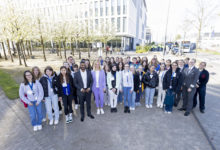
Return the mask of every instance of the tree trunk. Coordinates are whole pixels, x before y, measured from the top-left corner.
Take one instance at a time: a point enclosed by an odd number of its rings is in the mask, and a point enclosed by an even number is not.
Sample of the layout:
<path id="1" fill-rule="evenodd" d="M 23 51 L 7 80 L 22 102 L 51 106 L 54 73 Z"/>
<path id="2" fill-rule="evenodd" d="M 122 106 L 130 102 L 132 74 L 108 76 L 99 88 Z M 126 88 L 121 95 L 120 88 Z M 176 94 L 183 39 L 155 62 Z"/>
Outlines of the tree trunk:
<path id="1" fill-rule="evenodd" d="M 0 59 L 2 59 L 1 52 L 0 54 Z"/>
<path id="2" fill-rule="evenodd" d="M 73 57 L 74 56 L 74 52 L 73 41 L 71 37 L 71 43 L 70 44 Z"/>
<path id="3" fill-rule="evenodd" d="M 59 42 L 58 44 L 57 42 L 56 47 L 57 56 L 59 56 Z"/>
<path id="4" fill-rule="evenodd" d="M 79 59 L 81 59 L 81 52 L 79 47 L 78 49 L 78 41 L 76 41 L 76 48 L 79 52 Z"/>
<path id="5" fill-rule="evenodd" d="M 13 49 L 13 56 L 16 56 L 17 51 L 15 47 L 16 47 L 16 44 L 12 41 L 11 41 Z"/>
<path id="6" fill-rule="evenodd" d="M 31 41 L 28 41 L 29 45 L 30 54 L 32 57 L 32 48 Z"/>
<path id="7" fill-rule="evenodd" d="M 62 59 L 61 46 L 62 48 L 62 42 L 60 40 L 59 45 L 59 51 L 61 59 Z"/>
<path id="8" fill-rule="evenodd" d="M 10 42 L 8 38 L 7 40 L 8 48 L 8 52 L 11 58 L 11 61 L 14 62 L 13 58 L 10 47 Z"/>
<path id="9" fill-rule="evenodd" d="M 64 54 L 65 59 L 67 59 L 66 52 L 66 41 L 64 40 L 63 42 Z"/>
<path id="10" fill-rule="evenodd" d="M 41 37 L 41 44 L 43 49 L 43 53 L 44 61 L 48 61 L 46 59 L 45 50 L 44 43 L 42 35 L 41 35 L 40 39 Z"/>
<path id="11" fill-rule="evenodd" d="M 5 59 L 6 60 L 8 60 L 5 49 L 4 42 L 1 42 L 2 44 L 3 51 Z"/>
<path id="12" fill-rule="evenodd" d="M 29 57 L 30 59 L 30 51 L 29 53 L 30 50 L 28 46 L 28 41 L 26 39 L 25 47 L 27 51 Z"/>
<path id="13" fill-rule="evenodd" d="M 104 48 L 103 53 L 105 49 L 106 53 L 106 58 L 107 56 L 107 54 L 108 52 L 106 48 L 106 43 L 104 43 Z"/>
<path id="14" fill-rule="evenodd" d="M 88 42 L 88 56 L 90 59 L 90 52 L 92 48 L 92 44 L 91 46 Z"/>
<path id="15" fill-rule="evenodd" d="M 23 59 L 25 67 L 27 67 L 26 58 L 24 54 L 24 50 L 25 52 L 24 47 L 23 41 L 22 40 L 20 44 L 21 48 L 21 52 Z"/>
<path id="16" fill-rule="evenodd" d="M 20 45 L 21 50 L 25 58 L 28 58 L 26 56 L 25 49 L 24 45 L 23 40 L 21 40 Z"/>
<path id="17" fill-rule="evenodd" d="M 16 45 L 18 53 L 19 63 L 19 65 L 22 65 L 21 56 L 21 51 L 19 46 L 19 42 L 17 42 Z"/>

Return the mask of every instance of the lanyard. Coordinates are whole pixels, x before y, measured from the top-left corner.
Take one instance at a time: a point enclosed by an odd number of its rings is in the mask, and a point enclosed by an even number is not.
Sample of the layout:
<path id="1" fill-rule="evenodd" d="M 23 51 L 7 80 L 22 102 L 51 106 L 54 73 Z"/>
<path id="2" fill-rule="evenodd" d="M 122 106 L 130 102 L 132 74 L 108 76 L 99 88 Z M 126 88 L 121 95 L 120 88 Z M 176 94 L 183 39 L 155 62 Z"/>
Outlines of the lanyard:
<path id="1" fill-rule="evenodd" d="M 52 89 L 52 78 L 50 79 L 48 75 L 47 78 L 48 82 L 49 80 L 50 86 Z"/>
<path id="2" fill-rule="evenodd" d="M 28 84 L 32 91 L 33 91 L 33 82 L 30 84 L 29 82 Z"/>
<path id="3" fill-rule="evenodd" d="M 171 78 L 172 81 L 175 73 L 176 72 L 173 72 Z"/>

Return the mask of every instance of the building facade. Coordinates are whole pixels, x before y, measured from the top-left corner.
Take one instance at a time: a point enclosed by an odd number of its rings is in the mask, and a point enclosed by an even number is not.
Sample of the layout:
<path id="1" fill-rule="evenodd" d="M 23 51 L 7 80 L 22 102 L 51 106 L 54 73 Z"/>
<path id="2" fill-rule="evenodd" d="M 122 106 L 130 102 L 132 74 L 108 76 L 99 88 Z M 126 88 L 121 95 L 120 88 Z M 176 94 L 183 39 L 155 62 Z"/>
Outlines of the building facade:
<path id="1" fill-rule="evenodd" d="M 146 42 L 147 18 L 147 9 L 146 0 L 14 0 L 15 6 L 23 11 L 30 11 L 34 14 L 39 14 L 39 13 L 49 20 L 60 20 L 64 18 L 68 20 L 72 20 L 73 19 L 80 23 L 84 24 L 86 23 L 90 28 L 88 29 L 95 31 L 105 24 L 111 24 L 111 29 L 113 27 L 116 38 L 107 44 L 112 47 L 116 47 L 120 48 L 124 50 L 135 50 L 137 45 L 144 45 Z"/>

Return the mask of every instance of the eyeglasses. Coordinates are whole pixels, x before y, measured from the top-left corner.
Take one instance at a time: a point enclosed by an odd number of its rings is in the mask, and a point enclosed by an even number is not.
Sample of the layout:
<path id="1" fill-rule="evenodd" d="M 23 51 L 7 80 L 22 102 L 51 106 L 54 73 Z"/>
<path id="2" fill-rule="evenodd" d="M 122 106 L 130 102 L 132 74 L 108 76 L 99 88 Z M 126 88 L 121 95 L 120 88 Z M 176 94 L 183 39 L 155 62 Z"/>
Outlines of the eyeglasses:
<path id="1" fill-rule="evenodd" d="M 25 77 L 31 76 L 33 75 L 29 74 L 24 76 L 27 76 Z"/>

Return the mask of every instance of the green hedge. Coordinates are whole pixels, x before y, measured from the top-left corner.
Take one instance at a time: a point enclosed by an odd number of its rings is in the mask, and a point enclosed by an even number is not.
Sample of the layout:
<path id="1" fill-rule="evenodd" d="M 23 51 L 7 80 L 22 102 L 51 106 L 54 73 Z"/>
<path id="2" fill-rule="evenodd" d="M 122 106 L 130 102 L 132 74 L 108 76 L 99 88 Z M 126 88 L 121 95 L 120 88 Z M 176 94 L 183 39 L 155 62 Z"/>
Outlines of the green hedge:
<path id="1" fill-rule="evenodd" d="M 142 53 L 150 51 L 151 47 L 150 45 L 146 45 L 144 46 L 136 46 L 136 53 Z"/>
<path id="2" fill-rule="evenodd" d="M 10 74 L 7 73 L 0 69 L 0 86 L 3 90 L 8 98 L 12 100 L 19 98 L 19 86 L 16 82 L 10 75 Z"/>

